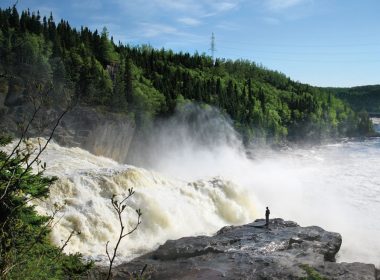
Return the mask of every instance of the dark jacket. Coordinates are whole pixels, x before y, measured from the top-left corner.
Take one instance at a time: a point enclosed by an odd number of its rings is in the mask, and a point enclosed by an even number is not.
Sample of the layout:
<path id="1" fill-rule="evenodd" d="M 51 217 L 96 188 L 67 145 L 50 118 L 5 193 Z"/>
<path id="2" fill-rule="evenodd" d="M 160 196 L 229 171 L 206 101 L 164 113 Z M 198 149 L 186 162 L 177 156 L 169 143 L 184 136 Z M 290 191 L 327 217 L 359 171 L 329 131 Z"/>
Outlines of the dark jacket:
<path id="1" fill-rule="evenodd" d="M 266 209 L 265 216 L 268 217 L 269 217 L 270 213 L 270 210 L 268 209 Z"/>

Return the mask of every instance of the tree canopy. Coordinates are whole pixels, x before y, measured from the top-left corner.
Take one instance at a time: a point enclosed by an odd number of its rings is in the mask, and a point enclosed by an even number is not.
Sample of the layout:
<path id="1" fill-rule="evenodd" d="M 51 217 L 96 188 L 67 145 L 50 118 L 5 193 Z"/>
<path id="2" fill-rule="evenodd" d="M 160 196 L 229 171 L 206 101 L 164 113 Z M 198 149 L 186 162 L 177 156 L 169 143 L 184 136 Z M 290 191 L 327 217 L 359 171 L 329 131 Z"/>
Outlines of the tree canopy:
<path id="1" fill-rule="evenodd" d="M 175 53 L 171 50 L 155 49 L 147 45 L 133 46 L 113 42 L 106 28 L 101 31 L 91 31 L 87 27 L 73 28 L 65 19 L 56 23 L 52 16 L 41 18 L 39 12 L 22 11 L 20 15 L 16 7 L 0 10 L 0 73 L 6 78 L 0 79 L 0 91 L 7 95 L 6 102 L 18 91 L 27 96 L 26 84 L 31 80 L 54 85 L 52 93 L 58 101 L 62 99 L 63 88 L 70 89 L 72 97 L 79 103 L 128 114 L 134 117 L 140 127 L 150 120 L 171 115 L 174 111 L 179 101 L 183 99 L 215 106 L 223 113 L 229 115 L 246 142 L 255 141 L 279 142 L 284 140 L 295 141 L 321 140 L 325 138 L 366 134 L 371 132 L 371 124 L 363 125 L 370 120 L 361 113 L 355 112 L 348 103 L 338 98 L 336 92 L 293 81 L 281 73 L 269 70 L 251 61 L 243 60 L 214 59 L 204 54 Z"/>

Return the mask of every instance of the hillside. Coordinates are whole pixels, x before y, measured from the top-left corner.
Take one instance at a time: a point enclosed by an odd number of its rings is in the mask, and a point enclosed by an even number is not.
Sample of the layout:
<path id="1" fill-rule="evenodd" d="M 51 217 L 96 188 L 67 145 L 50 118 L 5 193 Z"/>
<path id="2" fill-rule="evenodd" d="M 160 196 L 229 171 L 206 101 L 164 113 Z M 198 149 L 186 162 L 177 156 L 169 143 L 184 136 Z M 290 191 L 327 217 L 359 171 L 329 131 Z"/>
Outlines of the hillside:
<path id="1" fill-rule="evenodd" d="M 313 87 L 292 80 L 279 72 L 269 70 L 250 61 L 240 60 L 235 61 L 217 58 L 214 62 L 211 57 L 204 54 L 175 53 L 170 50 L 159 50 L 146 46 L 132 46 L 115 43 L 105 27 L 102 32 L 92 31 L 85 27 L 78 30 L 62 19 L 57 24 L 51 15 L 48 19 L 28 10 L 20 13 L 15 7 L 0 11 L 0 100 L 3 106 L 10 107 L 22 104 L 37 91 L 49 92 L 52 104 L 63 104 L 72 103 L 95 107 L 103 110 L 128 114 L 137 124 L 138 128 L 142 128 L 155 119 L 170 116 L 176 109 L 178 104 L 190 101 L 215 106 L 232 119 L 234 126 L 241 134 L 246 142 L 318 141 L 328 138 L 371 134 L 372 128 L 366 113 L 357 113 L 328 90 Z"/>
<path id="2" fill-rule="evenodd" d="M 369 86 L 364 86 L 348 88 L 329 88 L 330 91 L 336 94 L 336 96 L 342 99 L 347 101 L 353 109 L 357 111 L 364 110 L 373 113 L 380 114 L 380 85 L 367 85 Z"/>

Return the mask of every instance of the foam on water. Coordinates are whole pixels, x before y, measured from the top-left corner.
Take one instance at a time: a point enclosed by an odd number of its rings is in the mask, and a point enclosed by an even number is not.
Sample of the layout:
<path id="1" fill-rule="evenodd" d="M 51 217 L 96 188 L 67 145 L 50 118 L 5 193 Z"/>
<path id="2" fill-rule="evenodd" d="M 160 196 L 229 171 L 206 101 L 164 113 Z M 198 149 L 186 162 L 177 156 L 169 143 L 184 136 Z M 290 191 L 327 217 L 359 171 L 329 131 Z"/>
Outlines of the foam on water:
<path id="1" fill-rule="evenodd" d="M 51 199 L 40 204 L 40 211 L 51 209 L 54 202 L 66 203 L 59 222 L 53 230 L 53 239 L 58 244 L 67 237 L 72 229 L 79 230 L 83 233 L 74 238 L 67 248 L 69 252 L 79 251 L 96 259 L 104 260 L 105 243 L 109 240 L 116 240 L 119 229 L 117 218 L 111 207 L 110 198 L 113 194 L 125 195 L 129 187 L 135 187 L 136 193 L 129 204 L 133 207 L 128 210 L 127 221 L 130 228 L 137 220 L 132 208 L 142 208 L 144 214 L 143 223 L 137 232 L 123 240 L 120 255 L 127 259 L 156 248 L 160 244 L 169 239 L 200 234 L 212 234 L 221 227 L 228 224 L 243 224 L 261 216 L 257 209 L 264 211 L 265 205 L 270 205 L 272 216 L 296 221 L 303 226 L 318 225 L 328 230 L 342 233 L 343 243 L 339 256 L 339 261 L 355 261 L 370 262 L 379 265 L 380 240 L 376 237 L 380 236 L 380 178 L 380 140 L 363 141 L 322 146 L 311 149 L 300 149 L 279 153 L 269 153 L 261 159 L 250 160 L 239 152 L 228 151 L 192 153 L 193 157 L 187 155 L 186 162 L 181 163 L 170 156 L 170 162 L 160 165 L 163 174 L 117 163 L 109 159 L 94 156 L 77 148 L 64 148 L 52 143 L 44 157 L 49 164 L 48 174 L 62 177 L 51 189 Z M 209 178 L 211 174 L 224 176 L 224 180 L 219 178 L 198 180 L 196 178 Z M 185 176 L 189 181 L 168 178 Z M 175 170 L 169 167 L 177 161 Z"/>
<path id="2" fill-rule="evenodd" d="M 48 200 L 38 202 L 38 211 L 44 214 L 51 214 L 56 203 L 64 205 L 63 210 L 56 215 L 57 223 L 53 229 L 52 236 L 53 241 L 60 246 L 73 229 L 82 233 L 72 238 L 65 250 L 69 252 L 80 252 L 87 256 L 100 261 L 106 261 L 105 248 L 106 241 L 110 241 L 112 246 L 117 240 L 120 228 L 117 215 L 113 209 L 110 198 L 116 193 L 120 199 L 128 193 L 128 188 L 133 187 L 136 192 L 131 199 L 125 217 L 127 228 L 133 228 L 137 217 L 134 209 L 141 208 L 143 215 L 143 221 L 137 231 L 123 240 L 119 252 L 119 261 L 126 260 L 150 251 L 169 239 L 175 239 L 185 236 L 203 234 L 212 234 L 223 226 L 229 224 L 241 224 L 251 221 L 256 216 L 254 198 L 248 191 L 229 181 L 218 178 L 189 182 L 171 179 L 154 172 L 131 166 L 121 164 L 109 159 L 95 156 L 78 148 L 65 148 L 51 142 L 42 158 L 49 163 L 46 174 L 59 176 L 61 178 L 52 186 Z"/>
<path id="3" fill-rule="evenodd" d="M 133 209 L 142 208 L 143 222 L 137 231 L 122 241 L 119 260 L 126 260 L 155 248 L 166 240 L 201 234 L 212 234 L 224 225 L 245 223 L 264 216 L 265 205 L 271 208 L 271 218 L 278 217 L 298 222 L 301 226 L 316 225 L 342 234 L 343 244 L 338 257 L 340 261 L 357 261 L 373 263 L 380 266 L 380 215 L 380 139 L 324 145 L 310 149 L 295 149 L 282 152 L 268 151 L 254 152 L 255 160 L 248 158 L 239 139 L 227 121 L 214 112 L 197 114 L 191 113 L 191 123 L 182 112 L 180 121 L 175 120 L 152 131 L 151 140 L 144 143 L 134 151 L 140 158 L 141 165 L 149 167 L 152 171 L 118 163 L 110 159 L 93 155 L 78 148 L 64 148 L 54 143 L 49 144 L 43 158 L 48 164 L 47 174 L 59 176 L 59 181 L 52 187 L 49 200 L 39 203 L 38 209 L 43 213 L 50 213 L 55 202 L 67 204 L 57 217 L 58 224 L 53 228 L 52 238 L 58 245 L 67 238 L 73 229 L 81 231 L 81 235 L 74 237 L 66 248 L 68 252 L 80 252 L 95 259 L 106 260 L 105 245 L 107 241 L 115 242 L 119 233 L 119 224 L 110 201 L 112 194 L 124 196 L 130 187 L 135 188 L 136 194 L 131 198 L 125 223 L 132 228 L 137 219 Z"/>
<path id="4" fill-rule="evenodd" d="M 259 175 L 251 177 L 255 192 L 260 201 L 264 200 L 272 206 L 272 212 L 275 216 L 284 217 L 297 221 L 302 225 L 318 225 L 328 230 L 341 233 L 343 238 L 343 244 L 338 256 L 340 261 L 357 261 L 368 262 L 379 265 L 380 251 L 380 242 L 378 238 L 380 230 L 380 174 L 378 166 L 380 165 L 380 140 L 373 140 L 362 142 L 352 142 L 318 147 L 314 151 L 298 149 L 263 160 L 255 162 L 253 168 Z"/>
<path id="5" fill-rule="evenodd" d="M 141 156 L 141 164 L 167 175 L 190 180 L 220 175 L 247 190 L 258 198 L 255 204 L 261 211 L 259 216 L 264 217 L 265 206 L 270 206 L 272 216 L 296 221 L 303 226 L 318 225 L 328 230 L 342 233 L 343 243 L 338 257 L 340 261 L 358 261 L 374 263 L 379 266 L 380 253 L 380 215 L 380 171 L 380 139 L 355 142 L 345 142 L 304 149 L 292 149 L 280 152 L 269 150 L 256 151 L 249 152 L 256 160 L 247 157 L 242 144 L 230 125 L 230 121 L 213 110 L 200 110 L 196 108 L 181 113 L 152 131 L 152 135 L 146 138 L 153 140 L 144 142 L 143 149 L 137 151 Z"/>

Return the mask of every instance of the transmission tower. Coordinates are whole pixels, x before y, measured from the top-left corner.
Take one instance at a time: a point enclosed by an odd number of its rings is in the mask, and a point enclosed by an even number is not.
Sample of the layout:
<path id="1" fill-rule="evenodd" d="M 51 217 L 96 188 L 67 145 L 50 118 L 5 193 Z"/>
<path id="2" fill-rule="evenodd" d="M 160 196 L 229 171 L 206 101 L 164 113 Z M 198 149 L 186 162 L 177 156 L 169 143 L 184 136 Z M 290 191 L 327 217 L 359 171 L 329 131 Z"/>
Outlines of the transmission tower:
<path id="1" fill-rule="evenodd" d="M 209 50 L 211 51 L 212 58 L 214 61 L 214 54 L 216 50 L 215 47 L 215 37 L 213 32 L 212 31 L 211 42 L 211 46 Z"/>

